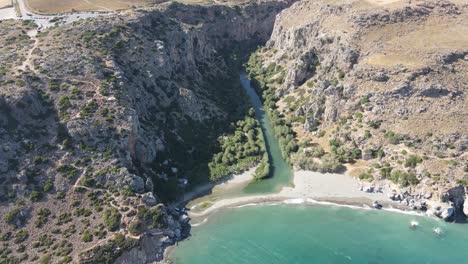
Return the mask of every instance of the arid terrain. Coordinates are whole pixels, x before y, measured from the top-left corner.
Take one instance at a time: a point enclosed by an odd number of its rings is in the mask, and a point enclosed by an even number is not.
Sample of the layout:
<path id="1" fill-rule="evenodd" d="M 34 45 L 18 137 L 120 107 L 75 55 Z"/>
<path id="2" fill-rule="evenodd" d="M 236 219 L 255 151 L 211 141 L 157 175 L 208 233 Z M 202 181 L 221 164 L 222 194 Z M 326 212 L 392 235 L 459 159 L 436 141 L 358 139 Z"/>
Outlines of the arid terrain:
<path id="1" fill-rule="evenodd" d="M 272 36 L 264 48 L 260 49 L 251 59 L 252 76 L 257 75 L 260 84 L 269 90 L 273 89 L 280 95 L 276 103 L 279 113 L 284 114 L 298 135 L 299 143 L 302 147 L 296 156 L 296 164 L 304 168 L 320 167 L 320 157 L 324 151 L 333 153 L 337 159 L 345 162 L 349 174 L 371 182 L 392 181 L 397 189 L 403 187 L 402 192 L 407 192 L 410 199 L 403 202 L 411 203 L 416 196 L 434 196 L 435 200 L 450 201 L 460 208 L 464 195 L 463 187 L 457 187 L 461 183 L 466 185 L 468 167 L 466 152 L 468 138 L 467 107 L 467 90 L 468 76 L 463 69 L 467 67 L 468 44 L 467 3 L 463 1 L 432 2 L 428 1 L 324 1 L 303 1 L 295 4 L 278 16 Z M 453 187 L 451 194 L 445 193 Z"/>
<path id="2" fill-rule="evenodd" d="M 27 0 L 27 5 L 33 13 L 57 13 L 77 11 L 106 11 L 106 15 L 96 14 L 86 17 L 48 17 L 44 26 L 26 18 L 0 20 L 0 216 L 0 263 L 149 263 L 161 260 L 166 247 L 184 238 L 189 231 L 187 214 L 171 203 L 199 184 L 243 171 L 265 160 L 265 144 L 238 78 L 243 64 L 262 98 L 266 111 L 272 118 L 283 156 L 295 169 L 342 173 L 369 185 L 390 185 L 390 199 L 412 209 L 429 210 L 449 221 L 464 221 L 468 213 L 467 193 L 468 179 L 468 108 L 468 3 L 461 0 L 423 1 L 373 0 L 261 1 L 193 2 L 201 5 L 147 1 L 73 1 Z"/>

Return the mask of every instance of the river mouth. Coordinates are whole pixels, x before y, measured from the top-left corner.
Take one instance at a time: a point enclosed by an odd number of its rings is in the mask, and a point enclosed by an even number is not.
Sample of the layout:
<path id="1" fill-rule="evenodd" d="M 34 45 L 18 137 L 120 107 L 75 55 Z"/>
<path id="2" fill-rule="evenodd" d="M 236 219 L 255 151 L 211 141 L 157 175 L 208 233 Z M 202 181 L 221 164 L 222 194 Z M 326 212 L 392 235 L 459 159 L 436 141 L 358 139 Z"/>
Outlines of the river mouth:
<path id="1" fill-rule="evenodd" d="M 238 182 L 218 185 L 213 188 L 209 194 L 202 196 L 191 201 L 186 205 L 191 211 L 196 212 L 202 211 L 208 208 L 215 202 L 223 199 L 263 194 L 271 194 L 280 192 L 283 187 L 291 187 L 293 179 L 293 171 L 291 167 L 283 158 L 278 140 L 275 136 L 274 130 L 270 118 L 264 108 L 261 100 L 252 86 L 245 72 L 241 72 L 239 76 L 240 83 L 250 99 L 250 102 L 255 111 L 255 116 L 261 128 L 265 144 L 265 148 L 268 156 L 270 171 L 268 178 L 260 180 L 253 180 L 254 169 L 245 172 L 242 180 Z"/>

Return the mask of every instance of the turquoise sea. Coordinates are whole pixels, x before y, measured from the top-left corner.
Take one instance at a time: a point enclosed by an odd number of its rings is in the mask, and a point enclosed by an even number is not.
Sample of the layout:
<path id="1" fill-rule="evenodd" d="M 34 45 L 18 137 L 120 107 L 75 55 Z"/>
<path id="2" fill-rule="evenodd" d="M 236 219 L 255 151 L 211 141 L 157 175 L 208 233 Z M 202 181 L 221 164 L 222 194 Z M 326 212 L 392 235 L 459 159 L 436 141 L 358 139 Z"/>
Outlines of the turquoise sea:
<path id="1" fill-rule="evenodd" d="M 211 216 L 206 223 L 192 229 L 192 236 L 178 245 L 172 258 L 176 264 L 264 264 L 357 263 L 394 264 L 405 263 L 468 263 L 468 225 L 452 224 L 426 217 L 401 214 L 393 212 L 349 208 L 334 206 L 310 205 L 259 205 L 226 210 Z M 414 230 L 409 228 L 410 221 L 419 221 L 419 226 Z M 437 236 L 432 230 L 437 227 L 441 228 L 443 235 Z"/>

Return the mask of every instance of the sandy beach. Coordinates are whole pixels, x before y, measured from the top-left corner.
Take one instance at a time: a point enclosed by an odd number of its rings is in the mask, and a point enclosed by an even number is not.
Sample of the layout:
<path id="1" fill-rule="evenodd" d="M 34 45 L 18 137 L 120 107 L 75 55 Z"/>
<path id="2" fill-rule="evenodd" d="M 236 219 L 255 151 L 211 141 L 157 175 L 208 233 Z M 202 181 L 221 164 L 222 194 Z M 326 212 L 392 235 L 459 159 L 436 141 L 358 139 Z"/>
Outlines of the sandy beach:
<path id="1" fill-rule="evenodd" d="M 390 202 L 386 194 L 391 191 L 390 186 L 382 186 L 382 192 L 374 193 L 368 193 L 360 190 L 359 186 L 371 184 L 361 182 L 353 177 L 342 174 L 311 172 L 313 171 L 294 171 L 294 187 L 285 187 L 278 193 L 259 195 L 253 195 L 234 197 L 223 197 L 219 195 L 215 197 L 210 195 L 202 197 L 191 202 L 188 207 L 192 209 L 189 213 L 189 216 L 194 219 L 194 222 L 198 222 L 197 220 L 222 208 L 234 207 L 251 204 L 276 202 L 295 203 L 301 203 L 322 201 L 359 206 L 369 205 L 374 201 L 378 201 L 385 206 L 390 206 L 402 209 L 400 204 Z M 246 172 L 237 179 L 235 175 L 231 182 L 223 183 L 222 190 L 226 191 L 240 182 L 248 181 L 250 173 Z"/>

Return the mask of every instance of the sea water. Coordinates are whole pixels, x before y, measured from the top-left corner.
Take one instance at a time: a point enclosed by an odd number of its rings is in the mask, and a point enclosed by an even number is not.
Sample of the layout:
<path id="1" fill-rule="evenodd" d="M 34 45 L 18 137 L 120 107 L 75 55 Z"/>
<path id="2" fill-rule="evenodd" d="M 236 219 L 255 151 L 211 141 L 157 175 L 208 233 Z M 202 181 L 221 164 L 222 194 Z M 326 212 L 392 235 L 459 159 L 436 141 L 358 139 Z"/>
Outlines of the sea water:
<path id="1" fill-rule="evenodd" d="M 324 263 L 373 263 L 377 264 L 422 263 L 468 263 L 468 225 L 447 223 L 427 217 L 385 211 L 358 209 L 334 206 L 312 205 L 286 205 L 280 204 L 251 206 L 224 210 L 208 218 L 202 225 L 192 228 L 192 236 L 179 244 L 171 258 L 176 264 L 260 264 L 293 263 L 297 264 Z M 411 221 L 417 221 L 419 225 L 414 229 L 410 228 Z M 442 232 L 439 236 L 434 233 L 434 228 L 440 228 Z"/>

